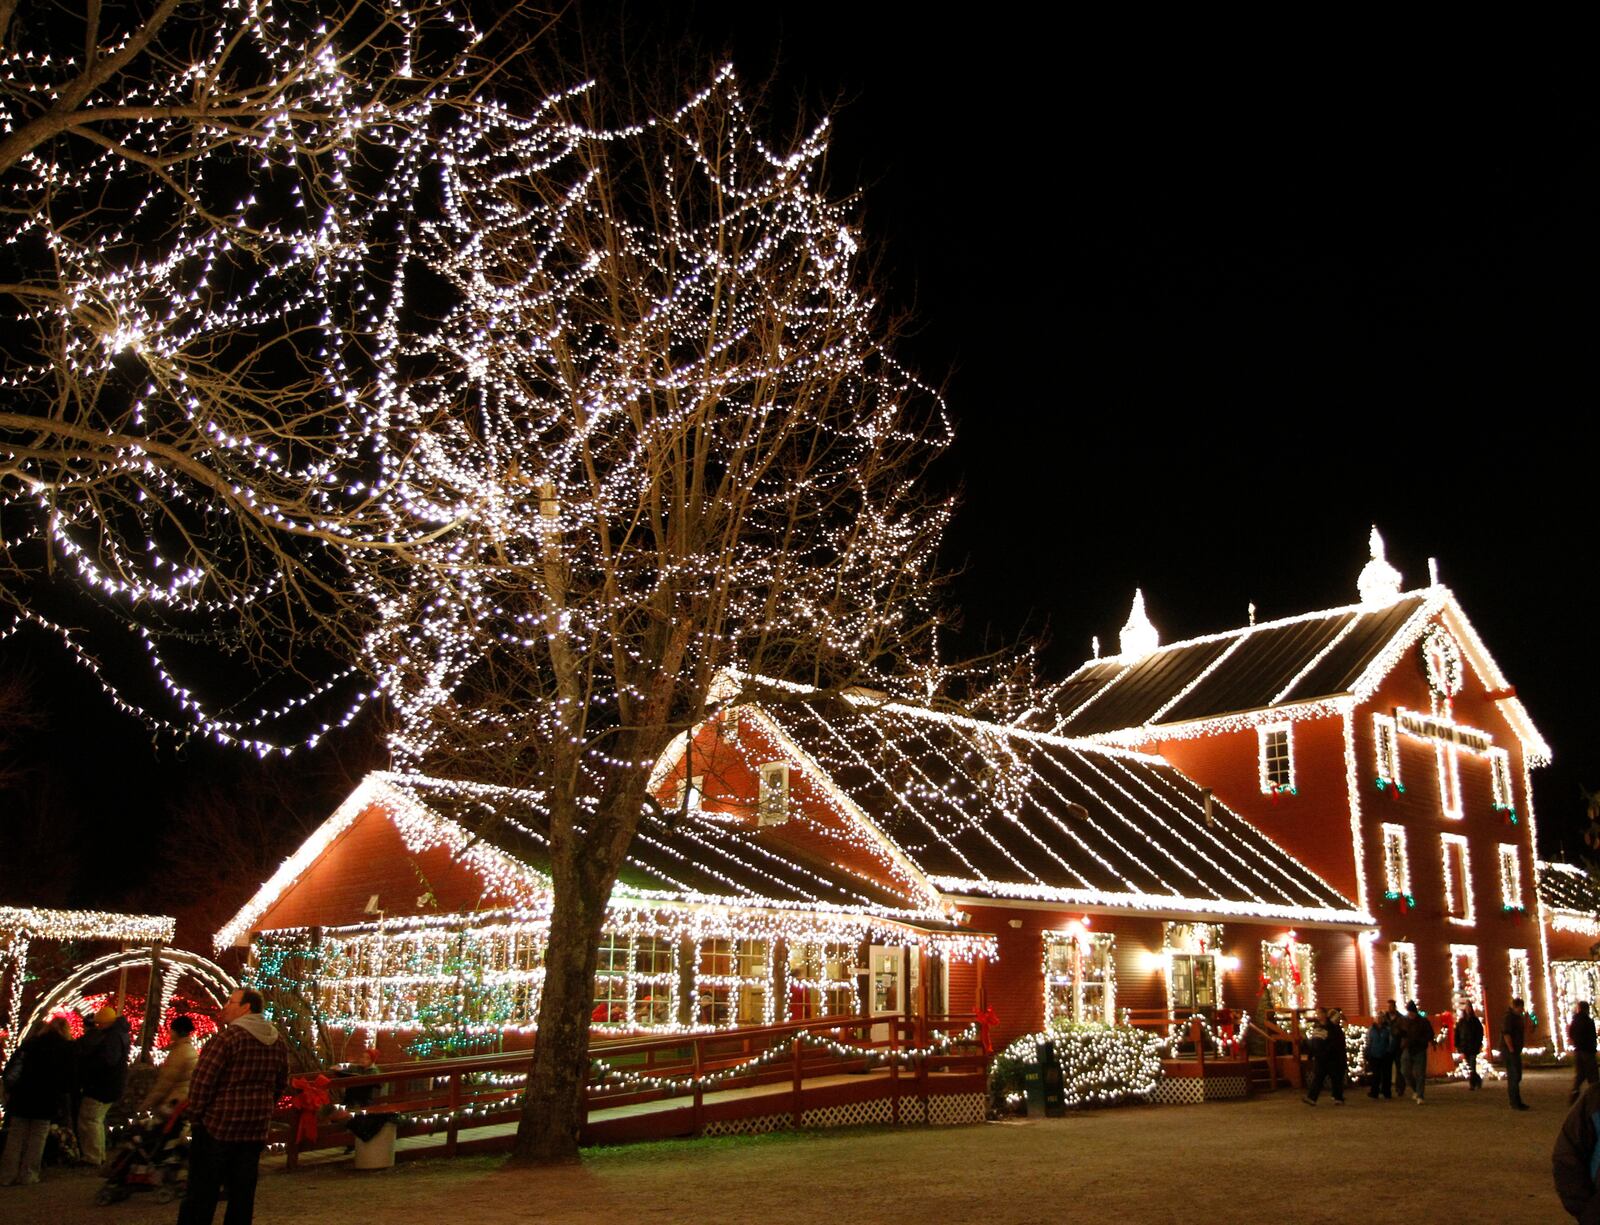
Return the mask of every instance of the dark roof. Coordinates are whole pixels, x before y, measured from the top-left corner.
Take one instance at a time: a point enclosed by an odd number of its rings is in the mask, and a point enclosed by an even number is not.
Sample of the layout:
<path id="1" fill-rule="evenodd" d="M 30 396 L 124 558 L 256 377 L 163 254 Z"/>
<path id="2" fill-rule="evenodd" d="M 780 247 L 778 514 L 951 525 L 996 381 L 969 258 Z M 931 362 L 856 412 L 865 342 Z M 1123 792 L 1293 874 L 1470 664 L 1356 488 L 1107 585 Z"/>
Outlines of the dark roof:
<path id="1" fill-rule="evenodd" d="M 1600 917 L 1600 885 L 1582 868 L 1562 863 L 1540 863 L 1536 866 L 1540 901 L 1548 908 L 1581 912 Z"/>
<path id="2" fill-rule="evenodd" d="M 1020 898 L 1137 909 L 1367 922 L 1352 903 L 1220 802 L 1214 802 L 1209 823 L 1202 789 L 1159 758 L 894 706 L 871 707 L 837 699 L 766 705 L 762 710 L 936 887 L 947 895 Z"/>
<path id="3" fill-rule="evenodd" d="M 1059 688 L 1048 713 L 1030 722 L 1064 736 L 1093 736 L 1145 726 L 1159 726 L 1332 697 L 1349 692 L 1385 647 L 1427 601 L 1425 594 L 1410 594 L 1379 608 L 1354 607 L 1237 629 L 1227 633 L 1164 646 L 1139 660 L 1106 659 L 1087 661 Z"/>
<path id="4" fill-rule="evenodd" d="M 770 901 L 786 907 L 814 905 L 911 912 L 925 907 L 880 882 L 865 879 L 787 845 L 780 845 L 777 830 L 750 827 L 747 822 L 706 814 L 691 813 L 672 822 L 651 815 L 641 824 L 618 880 L 619 893 L 757 905 Z M 549 875 L 548 822 L 536 792 L 479 786 L 466 789 L 420 776 L 389 774 L 384 780 L 430 811 L 449 820 L 521 863 Z"/>

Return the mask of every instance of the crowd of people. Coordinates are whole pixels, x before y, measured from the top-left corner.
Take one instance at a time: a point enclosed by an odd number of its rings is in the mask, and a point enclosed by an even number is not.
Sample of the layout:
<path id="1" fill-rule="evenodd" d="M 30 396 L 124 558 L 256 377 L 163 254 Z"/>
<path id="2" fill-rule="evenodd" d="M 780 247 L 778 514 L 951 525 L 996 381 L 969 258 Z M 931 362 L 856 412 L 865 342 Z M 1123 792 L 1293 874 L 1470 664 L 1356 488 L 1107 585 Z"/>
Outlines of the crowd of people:
<path id="1" fill-rule="evenodd" d="M 265 1014 L 261 993 L 248 988 L 234 991 L 218 1015 L 218 1033 L 200 1050 L 195 1049 L 193 1020 L 183 1014 L 172 1019 L 167 1054 L 136 1107 L 161 1119 L 183 1110 L 189 1129 L 189 1172 L 179 1225 L 198 1225 L 212 1221 L 220 1197 L 228 1196 L 227 1223 L 234 1225 L 251 1220 L 259 1159 L 266 1142 L 271 1117 L 290 1080 L 287 1045 Z M 15 1050 L 4 1070 L 6 1137 L 0 1152 L 0 1187 L 37 1184 L 51 1130 L 70 1118 L 75 1127 L 59 1132 L 84 1166 L 102 1167 L 106 1161 L 105 1115 L 128 1088 L 131 1031 L 126 1019 L 107 1005 L 86 1024 L 84 1035 L 74 1040 L 67 1015 L 49 1018 Z"/>
<path id="2" fill-rule="evenodd" d="M 1428 1055 L 1441 1034 L 1415 1001 L 1408 1002 L 1403 1012 L 1392 998 L 1366 1029 L 1362 1049 L 1371 1100 L 1389 1100 L 1409 1094 L 1419 1106 L 1426 1102 Z M 1326 1085 L 1335 1104 L 1343 1105 L 1349 1060 L 1343 1013 L 1337 1008 L 1319 1008 L 1305 1031 L 1313 1070 L 1303 1101 L 1315 1107 Z M 1511 1108 L 1520 1110 L 1530 1109 L 1521 1097 L 1522 1061 L 1527 1025 L 1524 1000 L 1514 998 L 1503 1019 L 1500 1030 L 1501 1055 Z M 1467 1001 L 1455 1021 L 1451 1038 L 1465 1070 L 1470 1090 L 1479 1090 L 1484 1082 L 1477 1063 L 1484 1050 L 1485 1029 L 1472 1004 Z M 1583 1082 L 1596 1079 L 1594 1053 L 1595 1033 L 1587 1003 L 1579 1003 L 1568 1037 L 1578 1055 L 1573 1102 Z"/>

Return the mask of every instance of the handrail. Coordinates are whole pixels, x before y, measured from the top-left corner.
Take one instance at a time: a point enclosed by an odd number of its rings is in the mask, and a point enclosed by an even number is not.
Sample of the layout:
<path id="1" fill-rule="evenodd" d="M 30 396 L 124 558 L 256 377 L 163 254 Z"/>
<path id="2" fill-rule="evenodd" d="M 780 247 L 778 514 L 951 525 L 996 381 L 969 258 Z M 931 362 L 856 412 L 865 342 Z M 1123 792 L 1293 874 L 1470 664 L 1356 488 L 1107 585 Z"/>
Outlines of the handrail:
<path id="1" fill-rule="evenodd" d="M 591 1082 L 584 1089 L 585 1115 L 593 1102 L 620 1105 L 628 1101 L 691 1093 L 694 1133 L 703 1131 L 707 1076 L 728 1073 L 712 1083 L 730 1088 L 791 1077 L 795 1126 L 800 1126 L 802 1085 L 808 1071 L 826 1065 L 833 1069 L 864 1068 L 882 1053 L 900 1055 L 888 1063 L 893 1118 L 899 1119 L 900 1067 L 907 1044 L 914 1069 L 916 1096 L 925 1102 L 928 1095 L 927 1066 L 930 1059 L 946 1068 L 988 1063 L 988 1056 L 955 1054 L 958 1045 L 980 1046 L 973 1037 L 939 1054 L 926 1049 L 929 1029 L 960 1030 L 974 1024 L 970 1016 L 937 1016 L 835 1014 L 764 1026 L 591 1040 L 590 1060 L 628 1060 L 621 1083 Z M 446 1122 L 446 1153 L 453 1156 L 463 1111 L 483 1107 L 479 1116 L 512 1109 L 504 1103 L 522 1092 L 513 1082 L 484 1087 L 464 1085 L 463 1079 L 477 1074 L 527 1069 L 532 1047 L 515 1051 L 400 1064 L 381 1071 L 340 1076 L 331 1087 L 342 1097 L 350 1090 L 388 1085 L 397 1096 L 376 1101 L 364 1109 L 374 1113 L 414 1114 L 441 1109 Z M 787 1044 L 793 1048 L 789 1071 L 760 1057 Z M 845 1053 L 795 1040 L 802 1033 L 836 1041 L 850 1048 Z M 286 1152 L 286 1166 L 296 1168 L 299 1150 L 298 1127 L 291 1127 Z M 425 1090 L 407 1095 L 404 1082 L 430 1081 Z M 636 1069 L 648 1079 L 644 1085 L 627 1075 Z M 884 1038 L 873 1038 L 873 1029 L 887 1032 Z M 656 1060 L 663 1052 L 671 1052 L 671 1060 Z"/>

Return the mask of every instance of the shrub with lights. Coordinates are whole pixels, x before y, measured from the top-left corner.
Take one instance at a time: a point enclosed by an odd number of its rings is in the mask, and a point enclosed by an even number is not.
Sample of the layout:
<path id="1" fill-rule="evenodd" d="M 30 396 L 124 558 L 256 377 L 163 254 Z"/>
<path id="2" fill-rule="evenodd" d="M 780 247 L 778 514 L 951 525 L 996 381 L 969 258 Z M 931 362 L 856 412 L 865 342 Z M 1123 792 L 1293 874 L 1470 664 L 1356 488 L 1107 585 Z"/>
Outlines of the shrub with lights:
<path id="1" fill-rule="evenodd" d="M 1161 1073 L 1161 1039 L 1135 1027 L 1058 1020 L 1046 1031 L 1016 1040 L 993 1059 L 989 1082 L 991 1109 L 997 1114 L 1021 1112 L 1025 1102 L 1024 1085 L 1028 1073 L 1038 1068 L 1038 1044 L 1052 1042 L 1062 1069 L 1064 1103 L 1069 1107 L 1109 1106 L 1151 1100 Z"/>

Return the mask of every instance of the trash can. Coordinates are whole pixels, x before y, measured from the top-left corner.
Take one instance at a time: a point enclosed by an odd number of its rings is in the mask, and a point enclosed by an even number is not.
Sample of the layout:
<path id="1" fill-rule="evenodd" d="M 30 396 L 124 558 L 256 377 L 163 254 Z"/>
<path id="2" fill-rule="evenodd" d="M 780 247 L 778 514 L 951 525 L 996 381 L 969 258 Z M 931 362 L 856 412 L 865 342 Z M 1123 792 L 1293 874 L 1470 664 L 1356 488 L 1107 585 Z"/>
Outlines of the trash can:
<path id="1" fill-rule="evenodd" d="M 1053 1042 L 1046 1041 L 1036 1045 L 1036 1063 L 1025 1072 L 1024 1081 L 1029 1114 L 1047 1117 L 1061 1117 L 1065 1112 L 1062 1070 Z"/>
<path id="2" fill-rule="evenodd" d="M 384 1113 L 360 1115 L 351 1120 L 350 1128 L 354 1141 L 353 1169 L 380 1169 L 392 1167 L 395 1163 L 395 1149 L 397 1136 L 396 1115 Z"/>

